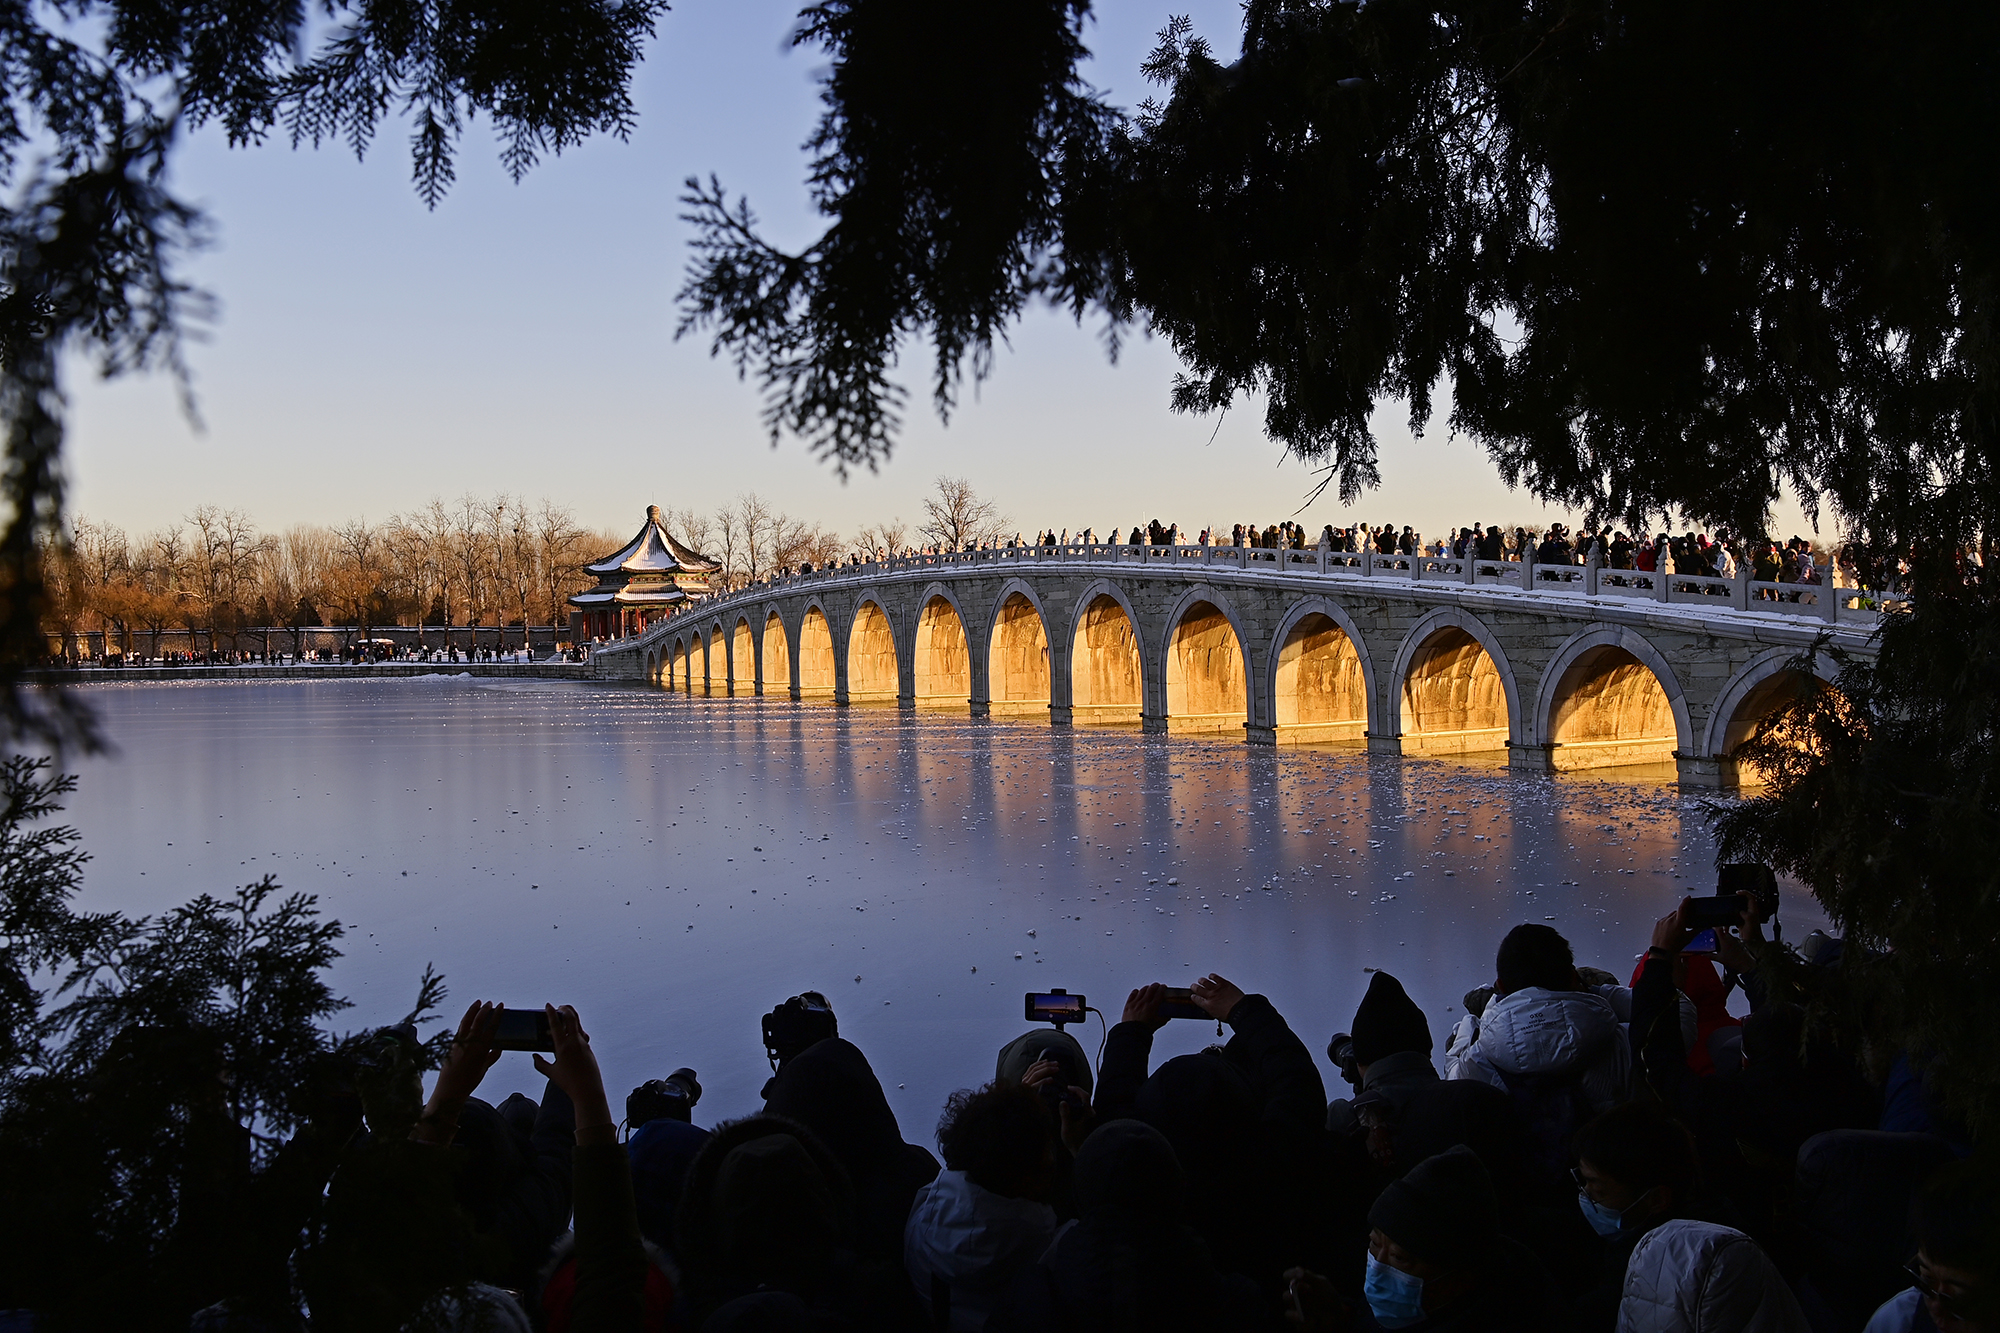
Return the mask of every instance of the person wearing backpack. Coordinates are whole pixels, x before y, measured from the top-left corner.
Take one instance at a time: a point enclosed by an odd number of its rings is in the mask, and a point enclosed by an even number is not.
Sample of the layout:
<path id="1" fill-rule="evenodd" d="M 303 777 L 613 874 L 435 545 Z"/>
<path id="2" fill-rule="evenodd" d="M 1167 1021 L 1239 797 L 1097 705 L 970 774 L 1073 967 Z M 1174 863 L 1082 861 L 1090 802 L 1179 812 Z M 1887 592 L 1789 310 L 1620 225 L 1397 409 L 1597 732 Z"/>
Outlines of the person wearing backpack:
<path id="1" fill-rule="evenodd" d="M 1503 939 L 1497 953 L 1493 996 L 1478 1014 L 1468 1013 L 1456 1028 L 1446 1051 L 1446 1079 L 1475 1079 L 1500 1089 L 1512 1098 L 1525 1123 L 1533 1167 L 1543 1176 L 1560 1176 L 1570 1166 L 1572 1138 L 1584 1123 L 1627 1099 L 1631 1081 L 1631 1052 L 1624 1025 L 1630 1018 L 1631 991 L 1618 985 L 1589 985 L 1579 976 L 1570 943 L 1553 928 L 1533 923 L 1517 926 Z"/>

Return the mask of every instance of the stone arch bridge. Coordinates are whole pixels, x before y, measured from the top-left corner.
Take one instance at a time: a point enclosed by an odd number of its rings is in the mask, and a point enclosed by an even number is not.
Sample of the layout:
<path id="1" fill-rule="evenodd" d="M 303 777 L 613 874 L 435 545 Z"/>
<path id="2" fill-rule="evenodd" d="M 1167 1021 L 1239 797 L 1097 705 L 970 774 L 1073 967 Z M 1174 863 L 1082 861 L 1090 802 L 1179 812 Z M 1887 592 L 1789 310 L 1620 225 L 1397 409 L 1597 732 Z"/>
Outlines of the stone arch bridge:
<path id="1" fill-rule="evenodd" d="M 895 558 L 764 583 L 706 602 L 593 654 L 598 674 L 693 693 L 964 710 L 971 716 L 1045 719 L 1051 725 L 1127 725 L 1158 733 L 1242 733 L 1251 744 L 1342 742 L 1389 755 L 1504 753 L 1516 769 L 1563 771 L 1674 761 L 1683 784 L 1723 788 L 1740 780 L 1733 752 L 1797 682 L 1788 664 L 1820 639 L 1867 656 L 1878 614 L 1849 589 L 1515 562 L 1223 547 L 1034 546 Z M 1820 654 L 1815 674 L 1830 675 L 1833 664 Z"/>

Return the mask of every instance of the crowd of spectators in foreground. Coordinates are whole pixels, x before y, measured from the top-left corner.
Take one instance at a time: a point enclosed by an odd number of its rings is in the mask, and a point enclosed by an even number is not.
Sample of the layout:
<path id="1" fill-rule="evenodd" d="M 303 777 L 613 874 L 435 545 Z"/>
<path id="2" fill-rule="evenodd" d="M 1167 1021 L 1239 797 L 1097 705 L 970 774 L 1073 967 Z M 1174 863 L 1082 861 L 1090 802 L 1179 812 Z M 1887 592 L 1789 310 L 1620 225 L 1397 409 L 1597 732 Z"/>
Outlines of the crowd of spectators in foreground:
<path id="1" fill-rule="evenodd" d="M 377 1094 L 364 1123 L 305 1129 L 329 1165 L 314 1257 L 291 1268 L 318 1282 L 312 1327 L 530 1330 L 991 1330 L 1533 1330 L 1537 1333 L 1967 1333 L 2000 1328 L 2000 1193 L 1994 1173 L 1934 1107 L 1906 1061 L 1873 1076 L 1770 990 L 1766 902 L 1744 894 L 1738 926 L 1698 937 L 1688 902 L 1662 918 L 1629 977 L 1578 966 L 1568 940 L 1541 923 L 1513 928 L 1440 1051 L 1431 1019 L 1387 972 L 1375 971 L 1327 1053 L 1347 1084 L 1331 1102 L 1307 1044 L 1268 999 L 1211 974 L 1179 994 L 1153 983 L 1133 990 L 1093 1063 L 1062 1027 L 1040 1025 L 999 1047 L 992 1081 L 946 1099 L 932 1145 L 907 1141 L 870 1063 L 815 992 L 791 998 L 764 1020 L 772 1075 L 752 1113 L 698 1128 L 699 1080 L 687 1069 L 633 1090 L 620 1127 L 579 1014 L 548 1007 L 544 1096 L 485 1103 L 476 1096 L 512 1015 L 483 1002 L 467 1010 L 427 1096 Z M 1151 1044 L 1171 1016 L 1216 1023 L 1219 1044 L 1154 1064 Z M 396 1195 L 408 1181 L 446 1179 L 456 1206 L 424 1210 Z M 268 1328 L 226 1301 L 197 1316 L 197 1329 Z M 1840 945 L 1815 934 L 1797 965 L 1826 966 Z M 383 1050 L 414 1050 L 414 1033 L 388 1029 Z M 1726 996 L 1740 986 L 1750 1012 L 1731 1017 Z M 357 1166 L 353 1145 L 373 1139 L 380 1151 Z"/>

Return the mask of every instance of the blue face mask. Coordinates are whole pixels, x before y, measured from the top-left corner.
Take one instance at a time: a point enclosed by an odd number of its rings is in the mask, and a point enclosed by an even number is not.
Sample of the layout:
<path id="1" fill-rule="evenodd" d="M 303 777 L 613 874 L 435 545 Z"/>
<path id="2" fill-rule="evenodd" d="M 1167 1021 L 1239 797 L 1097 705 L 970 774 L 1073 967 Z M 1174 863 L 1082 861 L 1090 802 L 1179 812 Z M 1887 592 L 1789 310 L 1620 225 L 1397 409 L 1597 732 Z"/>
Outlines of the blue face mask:
<path id="1" fill-rule="evenodd" d="M 1381 1262 L 1371 1253 L 1367 1258 L 1364 1295 L 1377 1322 L 1383 1329 L 1399 1329 L 1422 1322 L 1425 1317 L 1422 1306 L 1423 1280 Z"/>
<path id="2" fill-rule="evenodd" d="M 1578 1196 L 1580 1209 L 1591 1227 L 1597 1234 L 1607 1237 L 1615 1235 L 1621 1230 L 1625 1214 L 1647 1196 L 1643 1195 L 1625 1210 L 1614 1210 L 1590 1198 L 1588 1194 L 1580 1191 Z"/>

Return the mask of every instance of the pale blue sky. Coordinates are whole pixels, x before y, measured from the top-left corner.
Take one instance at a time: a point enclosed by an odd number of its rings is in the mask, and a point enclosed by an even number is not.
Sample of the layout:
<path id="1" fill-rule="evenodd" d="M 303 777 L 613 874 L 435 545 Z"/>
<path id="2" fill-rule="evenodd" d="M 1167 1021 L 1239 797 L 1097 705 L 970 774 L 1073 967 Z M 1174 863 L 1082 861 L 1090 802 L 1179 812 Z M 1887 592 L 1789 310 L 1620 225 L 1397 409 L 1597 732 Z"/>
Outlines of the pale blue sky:
<path id="1" fill-rule="evenodd" d="M 1164 345 L 1135 338 L 1113 367 L 1092 330 L 1046 312 L 1030 317 L 947 428 L 930 412 L 923 354 L 905 363 L 912 408 L 895 458 L 879 473 L 841 482 L 789 437 L 772 450 L 759 422 L 759 396 L 698 340 L 672 340 L 687 234 L 676 203 L 684 176 L 714 172 L 753 203 L 775 240 L 796 245 L 816 234 L 799 147 L 817 118 L 815 53 L 786 49 L 797 0 L 681 0 L 664 20 L 634 85 L 640 120 L 629 143 L 600 138 L 510 184 L 480 134 L 464 147 L 456 187 L 434 214 L 412 192 L 403 132 L 386 133 L 363 164 L 342 149 L 229 151 L 214 133 L 195 137 L 178 156 L 178 188 L 211 212 L 218 239 L 191 274 L 220 298 L 220 319 L 191 357 L 205 430 L 192 431 L 161 377 L 102 385 L 74 375 L 69 461 L 73 511 L 144 531 L 206 502 L 245 509 L 265 526 L 384 517 L 435 496 L 506 491 L 567 502 L 587 526 L 636 527 L 647 502 L 712 509 L 747 489 L 846 533 L 883 517 L 918 518 L 920 496 L 939 472 L 967 476 L 1023 528 L 1128 525 L 1155 516 L 1187 525 L 1289 516 L 1312 488 L 1310 476 L 1261 435 L 1261 406 L 1244 404 L 1219 424 L 1166 410 L 1175 359 Z M 1545 511 L 1502 485 L 1482 450 L 1439 432 L 1413 442 L 1395 408 L 1381 414 L 1384 486 L 1351 517 L 1324 496 L 1301 521 L 1413 523 L 1428 532 L 1475 519 L 1525 521 Z M 1239 48 L 1239 9 L 1234 0 L 1101 0 L 1086 40 L 1096 54 L 1094 81 L 1127 107 L 1148 93 L 1136 69 L 1167 13 L 1185 11 L 1225 56 Z"/>

